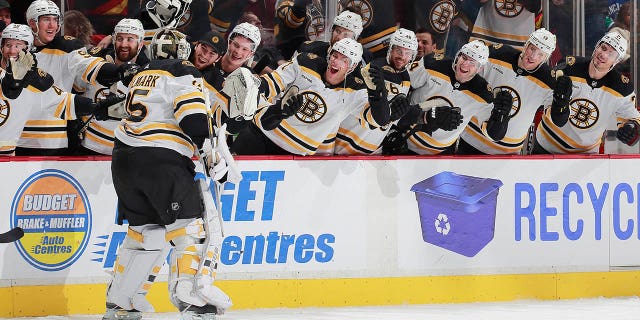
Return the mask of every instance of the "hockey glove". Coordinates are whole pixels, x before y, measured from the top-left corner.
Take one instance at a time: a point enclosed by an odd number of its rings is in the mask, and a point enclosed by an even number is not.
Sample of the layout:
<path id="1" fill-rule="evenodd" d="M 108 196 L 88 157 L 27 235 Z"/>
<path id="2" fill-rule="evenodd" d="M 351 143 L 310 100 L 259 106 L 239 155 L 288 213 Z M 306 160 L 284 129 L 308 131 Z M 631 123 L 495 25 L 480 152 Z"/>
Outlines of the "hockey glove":
<path id="1" fill-rule="evenodd" d="M 640 136 L 640 125 L 634 121 L 626 121 L 623 126 L 618 129 L 617 134 L 617 138 L 622 142 L 629 146 L 633 146 L 637 143 Z"/>
<path id="2" fill-rule="evenodd" d="M 142 68 L 138 65 L 132 62 L 121 63 L 117 68 L 118 76 L 120 81 L 126 86 L 129 86 L 130 83 L 133 78 Z"/>
<path id="3" fill-rule="evenodd" d="M 390 111 L 391 109 L 390 117 L 390 121 L 394 121 L 398 120 L 404 116 L 412 108 L 405 94 L 397 94 L 389 101 Z"/>
<path id="4" fill-rule="evenodd" d="M 200 151 L 200 157 L 205 168 L 206 174 L 214 180 L 222 183 L 226 181 L 237 183 L 243 178 L 229 150 L 226 140 L 226 124 L 223 124 L 220 128 L 216 128 L 215 148 L 212 144 L 212 141 L 208 139 L 205 140 Z"/>
<path id="5" fill-rule="evenodd" d="M 553 123 L 558 126 L 563 126 L 568 120 L 570 113 L 569 104 L 570 98 L 572 94 L 572 82 L 568 76 L 564 76 L 564 75 L 557 78 L 555 87 L 553 93 L 553 101 L 551 107 L 551 115 Z"/>
<path id="6" fill-rule="evenodd" d="M 423 130 L 430 134 L 438 129 L 449 131 L 455 130 L 462 122 L 463 118 L 461 114 L 461 110 L 459 107 L 441 106 L 437 106 L 428 111 L 423 111 L 419 119 L 418 124 L 423 125 Z"/>
<path id="7" fill-rule="evenodd" d="M 388 133 L 385 137 L 382 143 L 382 155 L 397 155 L 406 154 L 408 149 L 407 142 L 407 137 L 404 131 L 400 128 L 396 126 L 392 126 Z"/>
<path id="8" fill-rule="evenodd" d="M 286 101 L 281 105 L 281 114 L 283 119 L 289 118 L 290 117 L 298 112 L 301 108 L 303 104 L 304 100 L 303 96 L 301 94 L 297 94 L 292 96 Z"/>
<path id="9" fill-rule="evenodd" d="M 126 96 L 124 95 L 110 94 L 110 95 L 96 103 L 96 107 L 94 111 L 95 118 L 98 120 L 119 120 L 127 116 L 125 105 Z"/>
<path id="10" fill-rule="evenodd" d="M 499 121 L 508 120 L 509 115 L 512 109 L 513 101 L 512 95 L 507 91 L 500 91 L 495 94 L 495 97 L 493 102 L 492 117 L 497 117 Z"/>
<path id="11" fill-rule="evenodd" d="M 370 98 L 377 98 L 386 97 L 385 81 L 382 70 L 376 67 L 372 67 L 369 63 L 366 66 L 361 68 L 361 72 L 364 81 L 367 87 L 367 90 Z"/>
<path id="12" fill-rule="evenodd" d="M 9 59 L 8 72 L 13 75 L 14 80 L 18 81 L 22 80 L 29 71 L 36 71 L 37 65 L 37 61 L 32 53 L 24 51 L 20 51 L 18 57 Z"/>

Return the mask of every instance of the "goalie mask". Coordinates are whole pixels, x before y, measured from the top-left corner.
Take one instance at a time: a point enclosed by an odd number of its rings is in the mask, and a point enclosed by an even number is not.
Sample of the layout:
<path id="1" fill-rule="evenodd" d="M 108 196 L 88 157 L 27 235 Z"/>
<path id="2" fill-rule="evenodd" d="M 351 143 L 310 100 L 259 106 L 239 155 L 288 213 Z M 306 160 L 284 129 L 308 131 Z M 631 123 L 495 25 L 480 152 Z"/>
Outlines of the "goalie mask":
<path id="1" fill-rule="evenodd" d="M 336 25 L 354 32 L 355 36 L 354 40 L 358 38 L 363 30 L 363 24 L 362 17 L 354 12 L 348 11 L 344 11 L 335 17 L 333 24 L 334 29 Z"/>
<path id="2" fill-rule="evenodd" d="M 192 0 L 154 0 L 147 3 L 146 8 L 151 19 L 161 28 L 176 28 L 178 25 L 181 19 L 189 8 Z"/>
<path id="3" fill-rule="evenodd" d="M 175 59 L 188 60 L 191 51 L 190 46 L 186 39 L 186 36 L 177 30 L 169 29 L 165 29 L 156 33 L 152 39 L 150 45 L 150 51 L 151 59 Z"/>
<path id="4" fill-rule="evenodd" d="M 26 45 L 27 52 L 31 49 L 34 39 L 33 34 L 30 27 L 26 25 L 20 24 L 10 23 L 2 32 L 1 38 L 2 42 L 0 43 L 4 44 L 4 39 L 15 39 L 25 41 L 27 46 Z"/>
<path id="5" fill-rule="evenodd" d="M 417 38 L 414 32 L 404 28 L 400 28 L 395 32 L 393 33 L 390 39 L 389 46 L 387 53 L 386 58 L 387 63 L 391 65 L 391 53 L 395 46 L 408 49 L 412 51 L 412 56 L 403 68 L 405 69 L 412 63 L 415 58 L 417 54 L 418 44 Z"/>

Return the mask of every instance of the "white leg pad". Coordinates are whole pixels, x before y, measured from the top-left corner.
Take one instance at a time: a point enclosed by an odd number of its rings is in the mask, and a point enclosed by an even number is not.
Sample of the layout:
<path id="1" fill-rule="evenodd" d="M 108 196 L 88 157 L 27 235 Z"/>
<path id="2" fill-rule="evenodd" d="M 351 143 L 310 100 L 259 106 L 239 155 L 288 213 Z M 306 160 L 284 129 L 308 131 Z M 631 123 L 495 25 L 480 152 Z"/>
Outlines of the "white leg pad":
<path id="1" fill-rule="evenodd" d="M 170 294 L 172 302 L 181 312 L 186 307 L 190 305 L 201 307 L 207 305 L 213 305 L 218 309 L 217 313 L 221 314 L 232 305 L 231 299 L 220 289 L 214 285 L 216 268 L 219 256 L 219 243 L 220 235 L 208 235 L 205 231 L 203 218 L 196 219 L 180 219 L 173 224 L 167 226 L 167 237 L 175 247 L 171 255 L 171 271 L 169 281 Z M 213 240 L 209 237 L 215 238 L 214 242 L 206 240 Z"/>
<path id="2" fill-rule="evenodd" d="M 163 264 L 169 249 L 165 239 L 165 228 L 157 225 L 146 225 L 130 227 L 123 243 L 118 252 L 118 257 L 114 266 L 114 273 L 107 292 L 107 303 L 115 304 L 126 310 L 136 310 L 144 312 L 153 312 L 153 306 L 147 301 L 145 296 Z"/>

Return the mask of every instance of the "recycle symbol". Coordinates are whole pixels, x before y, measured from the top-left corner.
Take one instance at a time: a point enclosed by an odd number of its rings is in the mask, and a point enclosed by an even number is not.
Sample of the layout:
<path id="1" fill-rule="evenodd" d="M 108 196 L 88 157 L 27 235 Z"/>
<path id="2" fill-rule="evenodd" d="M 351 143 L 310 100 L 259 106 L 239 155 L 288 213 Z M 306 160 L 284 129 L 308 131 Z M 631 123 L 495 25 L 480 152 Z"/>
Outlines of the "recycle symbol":
<path id="1" fill-rule="evenodd" d="M 439 214 L 434 222 L 435 228 L 437 232 L 442 234 L 446 236 L 450 231 L 450 225 L 448 221 L 448 216 L 443 213 L 439 213 Z"/>

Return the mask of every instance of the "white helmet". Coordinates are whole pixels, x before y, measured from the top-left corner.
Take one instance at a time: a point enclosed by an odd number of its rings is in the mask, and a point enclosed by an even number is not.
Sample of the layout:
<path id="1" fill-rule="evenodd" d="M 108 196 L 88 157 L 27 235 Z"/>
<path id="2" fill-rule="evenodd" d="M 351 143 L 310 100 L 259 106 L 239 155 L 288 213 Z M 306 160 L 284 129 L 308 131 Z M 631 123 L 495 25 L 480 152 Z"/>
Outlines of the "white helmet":
<path id="1" fill-rule="evenodd" d="M 27 21 L 34 20 L 37 22 L 40 16 L 47 15 L 53 15 L 59 18 L 61 17 L 60 11 L 57 5 L 53 1 L 49 0 L 36 0 L 30 4 L 26 12 L 26 17 Z M 62 19 L 59 19 L 59 22 L 62 23 Z"/>
<path id="2" fill-rule="evenodd" d="M 363 22 L 361 16 L 353 12 L 347 10 L 342 12 L 336 16 L 333 22 L 333 27 L 338 26 L 342 27 L 351 31 L 355 33 L 355 39 L 357 39 L 360 35 L 363 30 Z"/>
<path id="3" fill-rule="evenodd" d="M 363 52 L 362 45 L 356 41 L 352 39 L 348 38 L 344 38 L 334 43 L 328 52 L 327 60 L 329 60 L 329 57 L 334 50 L 344 55 L 349 58 L 351 62 L 350 66 L 351 72 L 360 61 L 361 61 Z"/>
<path id="4" fill-rule="evenodd" d="M 145 34 L 144 28 L 141 22 L 137 19 L 132 19 L 126 18 L 119 21 L 114 28 L 113 34 L 113 38 L 115 39 L 115 35 L 121 33 L 132 34 L 138 36 L 140 42 L 142 41 Z"/>
<path id="5" fill-rule="evenodd" d="M 555 49 L 556 45 L 556 36 L 544 28 L 540 28 L 532 32 L 524 46 L 526 48 L 527 44 L 532 44 L 549 56 L 552 54 Z"/>
<path id="6" fill-rule="evenodd" d="M 460 50 L 456 54 L 454 61 L 454 67 L 460 55 L 464 54 L 468 56 L 476 61 L 482 66 L 487 63 L 489 54 L 489 50 L 485 43 L 479 40 L 474 40 L 469 42 L 462 46 Z"/>
<path id="7" fill-rule="evenodd" d="M 152 39 L 150 45 L 150 59 L 176 59 L 187 60 L 191 52 L 190 46 L 186 39 L 186 36 L 180 32 L 174 29 L 163 29 L 155 34 Z"/>
<path id="8" fill-rule="evenodd" d="M 247 22 L 243 22 L 235 26 L 229 35 L 229 42 L 234 38 L 236 34 L 241 35 L 247 38 L 253 42 L 252 49 L 253 53 L 261 43 L 261 36 L 259 28 Z"/>
<path id="9" fill-rule="evenodd" d="M 146 6 L 147 11 L 151 19 L 161 28 L 173 28 L 177 27 L 181 19 L 188 9 L 192 0 L 154 0 L 147 3 Z"/>
<path id="10" fill-rule="evenodd" d="M 397 46 L 412 50 L 413 54 L 410 60 L 404 68 L 408 67 L 415 58 L 417 54 L 418 44 L 417 38 L 414 32 L 410 30 L 402 28 L 400 28 L 392 34 L 389 42 L 389 46 L 386 57 L 387 63 L 391 64 L 390 59 L 391 51 L 395 45 Z"/>
<path id="11" fill-rule="evenodd" d="M 7 39 L 15 39 L 25 41 L 27 44 L 27 50 L 30 50 L 33 44 L 34 39 L 32 31 L 30 27 L 26 25 L 21 24 L 11 23 L 2 31 L 1 38 L 2 40 Z"/>
<path id="12" fill-rule="evenodd" d="M 618 54 L 618 58 L 617 58 L 615 63 L 620 62 L 624 57 L 626 53 L 627 49 L 627 40 L 619 33 L 614 31 L 606 34 L 600 39 L 596 45 L 596 48 L 600 46 L 603 42 L 606 43 L 616 50 Z"/>

